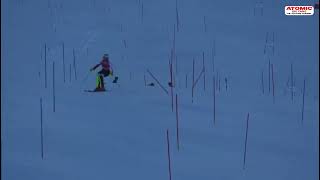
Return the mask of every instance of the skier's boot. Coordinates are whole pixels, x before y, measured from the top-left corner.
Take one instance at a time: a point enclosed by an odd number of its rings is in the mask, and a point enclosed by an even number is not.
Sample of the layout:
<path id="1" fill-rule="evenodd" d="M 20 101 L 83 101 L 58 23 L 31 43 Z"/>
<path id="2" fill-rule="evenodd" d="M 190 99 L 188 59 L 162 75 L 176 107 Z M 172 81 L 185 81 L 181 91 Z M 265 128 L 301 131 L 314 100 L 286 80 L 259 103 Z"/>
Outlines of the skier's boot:
<path id="1" fill-rule="evenodd" d="M 94 91 L 99 92 L 107 91 L 103 88 L 99 87 L 97 87 L 97 89 L 96 87 Z"/>

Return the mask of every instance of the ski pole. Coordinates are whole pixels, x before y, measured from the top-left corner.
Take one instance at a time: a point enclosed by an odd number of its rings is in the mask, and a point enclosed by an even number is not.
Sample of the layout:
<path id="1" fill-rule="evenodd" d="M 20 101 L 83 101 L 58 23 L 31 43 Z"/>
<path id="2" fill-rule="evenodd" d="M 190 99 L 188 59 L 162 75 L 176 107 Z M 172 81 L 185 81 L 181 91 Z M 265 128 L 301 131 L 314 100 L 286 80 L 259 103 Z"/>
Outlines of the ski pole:
<path id="1" fill-rule="evenodd" d="M 85 83 L 85 82 L 88 78 L 91 71 L 89 71 L 86 75 L 82 81 L 80 85 L 81 90 L 82 89 Z"/>
<path id="2" fill-rule="evenodd" d="M 83 83 L 86 81 L 89 76 L 89 75 L 91 71 L 89 71 L 86 75 L 82 82 Z"/>

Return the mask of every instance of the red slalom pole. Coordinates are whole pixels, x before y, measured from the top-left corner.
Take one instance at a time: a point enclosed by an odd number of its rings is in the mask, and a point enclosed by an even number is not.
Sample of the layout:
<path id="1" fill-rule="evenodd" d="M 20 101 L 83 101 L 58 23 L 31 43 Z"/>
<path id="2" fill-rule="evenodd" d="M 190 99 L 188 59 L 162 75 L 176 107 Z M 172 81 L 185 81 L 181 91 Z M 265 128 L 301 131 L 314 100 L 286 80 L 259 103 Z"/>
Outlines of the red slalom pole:
<path id="1" fill-rule="evenodd" d="M 192 79 L 193 77 L 192 82 L 192 102 L 193 104 L 194 90 L 194 86 L 193 88 L 194 82 L 194 73 L 195 65 L 195 61 L 193 58 L 193 70 Z"/>
<path id="2" fill-rule="evenodd" d="M 178 96 L 176 93 L 176 99 L 175 97 L 176 103 L 176 131 L 177 135 L 176 133 L 177 139 L 177 144 L 178 152 L 180 148 L 180 144 L 179 131 L 179 122 L 178 107 Z"/>
<path id="3" fill-rule="evenodd" d="M 169 179 L 169 180 L 173 179 L 170 177 L 172 177 L 171 172 L 171 164 L 170 149 L 169 134 L 168 128 L 166 132 L 167 136 L 167 149 L 168 161 Z"/>
<path id="4" fill-rule="evenodd" d="M 171 61 L 170 66 L 170 83 L 171 97 L 171 101 L 172 113 L 174 110 L 174 106 L 173 91 L 173 69 L 172 65 L 173 61 Z"/>

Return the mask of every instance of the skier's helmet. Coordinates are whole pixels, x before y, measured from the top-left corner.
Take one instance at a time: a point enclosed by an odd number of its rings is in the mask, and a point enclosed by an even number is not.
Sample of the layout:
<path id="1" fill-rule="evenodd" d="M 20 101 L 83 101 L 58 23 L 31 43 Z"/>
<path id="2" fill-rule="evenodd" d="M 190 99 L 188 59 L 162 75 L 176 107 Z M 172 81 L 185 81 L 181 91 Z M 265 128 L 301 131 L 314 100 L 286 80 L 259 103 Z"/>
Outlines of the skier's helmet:
<path id="1" fill-rule="evenodd" d="M 104 54 L 103 57 L 103 58 L 107 58 L 105 59 L 109 58 L 109 55 L 108 54 Z"/>

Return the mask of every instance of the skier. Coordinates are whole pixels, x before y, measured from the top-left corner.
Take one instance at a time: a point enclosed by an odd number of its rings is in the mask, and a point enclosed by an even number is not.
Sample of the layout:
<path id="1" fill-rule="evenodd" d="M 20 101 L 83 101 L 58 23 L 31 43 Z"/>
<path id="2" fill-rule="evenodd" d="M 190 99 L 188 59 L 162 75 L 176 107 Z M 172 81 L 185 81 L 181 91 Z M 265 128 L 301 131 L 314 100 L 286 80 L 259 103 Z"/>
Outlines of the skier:
<path id="1" fill-rule="evenodd" d="M 96 65 L 92 68 L 91 67 L 90 71 L 93 71 L 101 65 L 102 67 L 102 68 L 97 74 L 97 80 L 96 87 L 94 91 L 105 91 L 104 78 L 110 75 L 111 76 L 113 75 L 113 71 L 110 65 L 109 57 L 108 54 L 104 54 L 100 63 Z M 118 78 L 117 75 L 113 81 L 113 83 L 117 83 Z"/>

